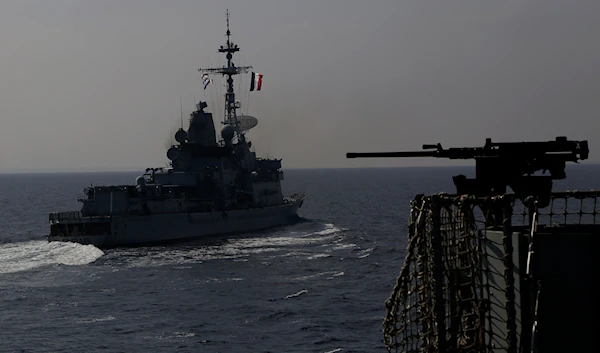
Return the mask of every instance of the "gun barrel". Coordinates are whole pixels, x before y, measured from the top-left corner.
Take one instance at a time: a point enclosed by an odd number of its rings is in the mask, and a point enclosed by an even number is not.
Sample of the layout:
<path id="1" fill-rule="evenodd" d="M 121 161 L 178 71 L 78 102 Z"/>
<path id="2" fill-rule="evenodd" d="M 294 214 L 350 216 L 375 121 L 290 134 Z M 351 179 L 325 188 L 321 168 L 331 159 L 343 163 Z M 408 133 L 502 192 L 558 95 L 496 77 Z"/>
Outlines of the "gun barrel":
<path id="1" fill-rule="evenodd" d="M 421 157 L 433 157 L 437 155 L 437 151 L 414 151 L 410 152 L 374 152 L 352 153 L 347 153 L 345 158 L 398 158 Z"/>

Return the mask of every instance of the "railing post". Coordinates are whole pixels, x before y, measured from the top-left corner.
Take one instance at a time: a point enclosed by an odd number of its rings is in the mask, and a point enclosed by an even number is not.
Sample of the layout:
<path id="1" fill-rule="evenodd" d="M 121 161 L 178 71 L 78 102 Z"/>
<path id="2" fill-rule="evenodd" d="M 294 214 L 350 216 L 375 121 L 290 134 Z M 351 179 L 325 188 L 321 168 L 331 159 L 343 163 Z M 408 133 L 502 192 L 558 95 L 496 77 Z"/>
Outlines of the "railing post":
<path id="1" fill-rule="evenodd" d="M 528 207 L 529 235 L 523 234 L 519 239 L 519 266 L 521 278 L 521 289 L 520 293 L 521 311 L 521 332 L 520 336 L 519 349 L 524 352 L 531 352 L 531 343 L 532 331 L 529 329 L 533 327 L 533 316 L 535 305 L 535 299 L 537 291 L 537 287 L 535 283 L 532 279 L 529 266 L 531 258 L 533 254 L 533 237 L 536 230 L 538 215 L 537 202 L 535 197 L 529 196 L 524 203 Z"/>
<path id="2" fill-rule="evenodd" d="M 514 251 L 512 239 L 512 216 L 513 212 L 511 199 L 506 197 L 501 198 L 502 206 L 504 211 L 503 230 L 504 256 L 504 264 L 505 266 L 504 273 L 506 284 L 506 292 L 507 330 L 507 336 L 508 346 L 507 353 L 517 353 L 516 319 L 514 277 L 514 270 L 513 253 Z"/>
<path id="3" fill-rule="evenodd" d="M 445 352 L 447 347 L 446 336 L 445 313 L 445 304 L 443 300 L 444 276 L 442 245 L 441 220 L 441 203 L 439 196 L 435 195 L 431 197 L 432 203 L 432 238 L 431 240 L 433 252 L 433 263 L 432 269 L 434 280 L 434 291 L 435 295 L 434 300 L 435 319 L 437 328 L 437 348 L 439 352 Z"/>

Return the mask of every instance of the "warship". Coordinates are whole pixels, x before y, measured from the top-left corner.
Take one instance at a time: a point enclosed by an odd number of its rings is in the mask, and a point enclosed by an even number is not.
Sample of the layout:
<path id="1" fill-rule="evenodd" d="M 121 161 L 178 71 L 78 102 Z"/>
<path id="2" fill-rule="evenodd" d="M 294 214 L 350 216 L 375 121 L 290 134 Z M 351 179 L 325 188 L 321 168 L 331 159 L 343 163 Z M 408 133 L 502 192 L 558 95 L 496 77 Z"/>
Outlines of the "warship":
<path id="1" fill-rule="evenodd" d="M 424 151 L 348 153 L 346 158 L 413 157 L 426 157 L 476 160 L 475 177 L 453 176 L 456 193 L 420 194 L 411 200 L 404 262 L 385 306 L 386 312 L 383 322 L 383 340 L 388 352 L 585 352 L 597 350 L 597 296 L 594 291 L 599 267 L 594 265 L 600 237 L 600 191 L 552 191 L 552 181 L 566 178 L 565 163 L 588 159 L 588 141 L 573 141 L 558 136 L 554 141 L 532 142 L 493 142 L 489 138 L 483 147 L 465 147 L 444 149 L 440 144 L 423 146 Z"/>
<path id="2" fill-rule="evenodd" d="M 190 114 L 188 131 L 181 128 L 173 135 L 177 143 L 169 148 L 166 154 L 170 161 L 166 168 L 147 168 L 144 173 L 135 179 L 135 185 L 90 186 L 84 189 L 84 196 L 78 200 L 83 204 L 79 211 L 55 212 L 49 215 L 50 233 L 47 237 L 48 241 L 74 242 L 93 245 L 102 248 L 138 245 L 225 234 L 255 231 L 290 224 L 300 219 L 297 212 L 302 205 L 304 197 L 302 193 L 283 196 L 281 184 L 283 177 L 281 159 L 258 158 L 246 136 L 247 131 L 257 125 L 258 120 L 252 116 L 237 114 L 241 104 L 236 99 L 233 77 L 240 74 L 251 72 L 252 66 L 235 66 L 232 60 L 233 54 L 241 49 L 230 40 L 229 15 L 227 10 L 226 44 L 217 50 L 227 58 L 226 66 L 199 70 L 202 74 L 204 89 L 210 81 L 210 75 L 221 75 L 226 78 L 225 104 L 220 139 L 217 139 L 212 113 L 204 111 L 208 103 L 201 101 L 196 104 L 196 110 Z M 262 81 L 254 79 L 250 90 L 260 90 Z M 253 79 L 263 76 L 252 72 Z"/>

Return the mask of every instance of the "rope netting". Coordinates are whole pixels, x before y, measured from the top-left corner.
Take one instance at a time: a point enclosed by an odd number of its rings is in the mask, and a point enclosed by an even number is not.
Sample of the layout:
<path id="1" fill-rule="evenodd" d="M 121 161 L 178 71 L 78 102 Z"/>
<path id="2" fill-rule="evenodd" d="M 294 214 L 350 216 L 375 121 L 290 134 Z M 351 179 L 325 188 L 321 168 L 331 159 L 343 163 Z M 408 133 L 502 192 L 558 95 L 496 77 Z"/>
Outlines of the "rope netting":
<path id="1" fill-rule="evenodd" d="M 483 198 L 442 194 L 429 196 L 418 195 L 411 203 L 406 257 L 395 286 L 386 304 L 387 311 L 383 324 L 384 342 L 389 352 L 468 352 L 497 351 L 516 352 L 520 333 L 520 289 L 515 277 L 515 266 L 526 266 L 513 253 L 521 238 L 514 238 L 513 233 L 530 234 L 530 224 L 553 226 L 572 224 L 595 224 L 600 213 L 598 200 L 600 192 L 553 192 L 548 207 L 539 210 L 533 197 L 522 202 L 511 195 Z M 527 252 L 526 244 L 519 250 Z"/>

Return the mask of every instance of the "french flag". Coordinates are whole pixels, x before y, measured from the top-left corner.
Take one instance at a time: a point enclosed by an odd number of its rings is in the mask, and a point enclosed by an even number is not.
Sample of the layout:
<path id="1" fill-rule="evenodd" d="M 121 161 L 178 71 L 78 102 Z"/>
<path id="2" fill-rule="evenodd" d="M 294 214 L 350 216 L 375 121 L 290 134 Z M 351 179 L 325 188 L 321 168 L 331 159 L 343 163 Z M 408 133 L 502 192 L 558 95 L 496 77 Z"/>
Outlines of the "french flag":
<path id="1" fill-rule="evenodd" d="M 252 72 L 251 75 L 252 75 L 251 80 L 251 84 L 250 91 L 259 91 L 261 90 L 263 74 Z"/>

